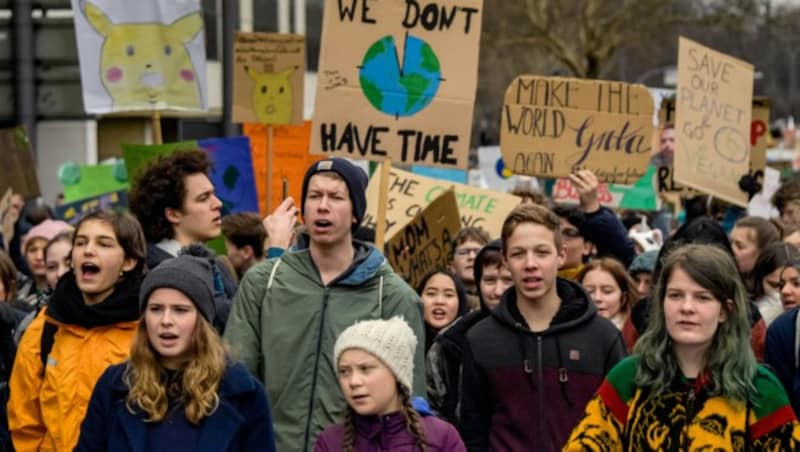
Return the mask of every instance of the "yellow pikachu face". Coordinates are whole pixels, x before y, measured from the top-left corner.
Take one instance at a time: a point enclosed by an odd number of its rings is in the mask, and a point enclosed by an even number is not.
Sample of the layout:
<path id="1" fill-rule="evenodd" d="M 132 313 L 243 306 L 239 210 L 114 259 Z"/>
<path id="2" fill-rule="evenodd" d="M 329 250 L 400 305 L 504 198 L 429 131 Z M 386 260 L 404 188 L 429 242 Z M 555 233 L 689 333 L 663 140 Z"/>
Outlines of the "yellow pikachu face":
<path id="1" fill-rule="evenodd" d="M 101 10 L 90 3 L 86 3 L 85 14 L 88 21 L 95 30 L 105 38 L 102 47 L 100 62 L 101 81 L 113 100 L 114 106 L 149 105 L 154 108 L 168 105 L 189 108 L 201 108 L 200 88 L 194 66 L 185 45 L 201 31 L 203 26 L 202 19 L 198 12 L 189 14 L 167 25 L 157 23 L 113 24 Z"/>
<path id="2" fill-rule="evenodd" d="M 290 68 L 278 73 L 262 73 L 245 66 L 248 75 L 256 83 L 253 92 L 253 108 L 260 123 L 271 124 L 291 124 L 293 109 L 293 94 L 290 76 L 296 68 Z"/>

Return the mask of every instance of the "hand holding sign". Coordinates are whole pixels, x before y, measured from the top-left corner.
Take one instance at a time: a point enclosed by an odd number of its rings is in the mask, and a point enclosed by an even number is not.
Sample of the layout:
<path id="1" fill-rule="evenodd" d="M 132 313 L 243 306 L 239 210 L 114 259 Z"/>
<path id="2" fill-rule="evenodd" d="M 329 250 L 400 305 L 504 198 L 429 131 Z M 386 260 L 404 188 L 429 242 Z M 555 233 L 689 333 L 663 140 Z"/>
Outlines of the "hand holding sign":
<path id="1" fill-rule="evenodd" d="M 274 247 L 286 249 L 290 246 L 294 238 L 294 228 L 297 221 L 298 208 L 296 207 L 292 197 L 287 197 L 275 210 L 272 214 L 268 215 L 262 222 L 266 230 L 270 248 Z"/>
<path id="2" fill-rule="evenodd" d="M 579 193 L 580 206 L 585 213 L 593 213 L 600 209 L 601 205 L 599 201 L 598 191 L 599 183 L 597 178 L 593 172 L 589 170 L 581 170 L 570 175 L 569 179 L 573 186 Z"/>

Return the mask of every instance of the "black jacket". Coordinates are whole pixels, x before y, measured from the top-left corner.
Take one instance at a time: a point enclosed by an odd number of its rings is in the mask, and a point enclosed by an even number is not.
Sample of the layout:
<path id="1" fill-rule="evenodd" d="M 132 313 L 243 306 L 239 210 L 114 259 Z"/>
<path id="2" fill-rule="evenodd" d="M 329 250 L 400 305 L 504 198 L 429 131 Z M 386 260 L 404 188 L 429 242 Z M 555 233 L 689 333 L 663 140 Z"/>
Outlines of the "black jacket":
<path id="1" fill-rule="evenodd" d="M 530 331 L 517 306 L 516 290 L 509 290 L 489 317 L 474 325 L 467 333 L 467 345 L 464 350 L 463 389 L 460 431 L 469 451 L 493 450 L 498 451 L 534 450 L 559 451 L 582 416 L 584 408 L 610 369 L 626 355 L 620 332 L 611 322 L 597 314 L 596 307 L 582 288 L 575 283 L 559 278 L 556 283 L 561 305 L 547 330 L 538 333 Z"/>
<path id="2" fill-rule="evenodd" d="M 461 386 L 463 355 L 463 349 L 466 344 L 466 334 L 471 327 L 488 316 L 490 311 L 478 290 L 480 309 L 464 315 L 438 334 L 427 353 L 427 391 L 429 400 L 433 409 L 442 417 L 455 425 L 458 425 L 461 396 Z M 485 257 L 488 251 L 501 251 L 501 240 L 493 240 L 483 247 L 475 258 L 473 269 L 475 282 L 479 285 L 482 277 Z"/>

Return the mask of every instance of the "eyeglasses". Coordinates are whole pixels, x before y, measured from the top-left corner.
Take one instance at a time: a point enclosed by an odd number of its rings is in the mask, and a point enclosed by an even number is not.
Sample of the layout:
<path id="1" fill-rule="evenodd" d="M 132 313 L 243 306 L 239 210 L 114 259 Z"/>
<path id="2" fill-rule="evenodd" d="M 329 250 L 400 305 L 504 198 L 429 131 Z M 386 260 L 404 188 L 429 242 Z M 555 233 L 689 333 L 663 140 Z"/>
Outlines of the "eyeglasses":
<path id="1" fill-rule="evenodd" d="M 473 254 L 477 255 L 481 248 L 463 248 L 455 250 L 455 255 L 461 257 L 466 257 L 472 254 Z"/>
<path id="2" fill-rule="evenodd" d="M 565 238 L 569 238 L 570 239 L 582 237 L 581 232 L 577 229 L 562 229 L 562 234 Z"/>

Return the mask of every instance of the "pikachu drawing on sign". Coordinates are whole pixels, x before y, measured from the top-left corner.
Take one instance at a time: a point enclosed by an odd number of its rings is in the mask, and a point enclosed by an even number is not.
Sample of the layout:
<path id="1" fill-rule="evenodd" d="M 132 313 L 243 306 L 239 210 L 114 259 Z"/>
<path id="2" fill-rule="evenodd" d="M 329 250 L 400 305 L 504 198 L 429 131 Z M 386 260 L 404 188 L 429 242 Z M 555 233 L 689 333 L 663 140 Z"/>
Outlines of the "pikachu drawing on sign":
<path id="1" fill-rule="evenodd" d="M 134 105 L 156 109 L 168 106 L 198 109 L 202 108 L 200 89 L 195 68 L 186 47 L 203 29 L 203 21 L 198 11 L 186 15 L 169 24 L 155 23 L 113 23 L 105 13 L 92 3 L 84 2 L 84 13 L 88 22 L 104 39 L 101 50 L 100 63 L 100 76 L 103 85 L 112 98 L 114 110 L 129 108 Z"/>
<path id="2" fill-rule="evenodd" d="M 288 124 L 292 122 L 293 106 L 293 92 L 290 77 L 296 68 L 292 67 L 276 73 L 266 72 L 259 72 L 250 67 L 245 66 L 245 70 L 250 78 L 256 83 L 253 92 L 253 109 L 260 123 L 269 124 Z"/>

